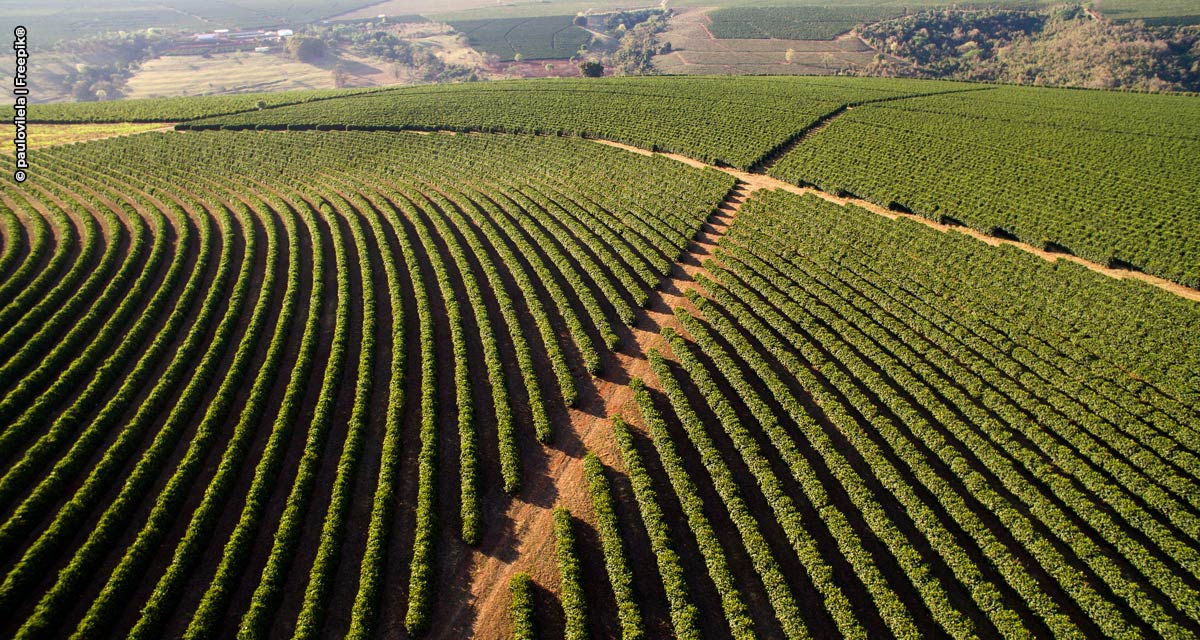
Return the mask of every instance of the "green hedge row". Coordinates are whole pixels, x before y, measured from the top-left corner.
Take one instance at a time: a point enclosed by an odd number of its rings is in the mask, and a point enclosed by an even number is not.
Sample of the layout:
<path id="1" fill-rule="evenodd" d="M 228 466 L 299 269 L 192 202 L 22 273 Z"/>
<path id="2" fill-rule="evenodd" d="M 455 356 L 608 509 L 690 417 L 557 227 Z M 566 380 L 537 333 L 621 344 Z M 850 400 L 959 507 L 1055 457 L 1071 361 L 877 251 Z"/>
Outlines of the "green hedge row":
<path id="1" fill-rule="evenodd" d="M 7 230 L 6 237 L 14 240 L 5 248 L 4 261 L 5 274 L 21 256 L 20 248 L 25 247 L 27 251 L 19 266 L 0 283 L 0 303 L 7 306 L 23 289 L 29 280 L 43 264 L 43 259 L 49 251 L 54 234 L 49 223 L 40 215 L 33 215 L 23 218 L 18 216 L 5 204 L 0 203 L 0 211 L 4 211 Z"/>
<path id="2" fill-rule="evenodd" d="M 719 389 L 707 375 L 693 375 L 736 447 L 760 485 L 778 521 L 817 588 L 826 598 L 826 607 L 841 627 L 856 631 L 860 635 L 864 632 L 848 599 L 833 582 L 833 572 L 808 534 L 797 510 L 785 493 L 778 477 L 768 466 L 768 458 L 722 395 Z M 676 309 L 676 316 L 701 350 L 712 361 L 724 381 L 749 409 L 758 428 L 764 431 L 806 494 L 820 499 L 825 496 L 821 484 L 770 408 L 745 377 L 736 360 L 721 347 L 707 327 L 683 309 Z M 888 625 L 890 632 L 901 638 L 919 638 L 920 633 L 905 607 L 866 553 L 850 525 L 841 526 L 831 531 L 847 561 L 871 595 L 872 603 Z M 754 346 L 745 341 L 736 341 L 734 347 L 743 358 L 755 358 Z M 710 309 L 707 301 L 692 288 L 685 294 L 701 310 Z M 827 506 L 819 501 L 811 505 L 817 510 Z M 822 518 L 828 526 L 833 519 Z M 679 360 L 688 363 L 688 357 Z"/>
<path id="3" fill-rule="evenodd" d="M 0 528 L 0 550 L 6 553 L 29 532 L 55 500 L 67 490 L 67 479 L 80 472 L 99 444 L 105 431 L 129 405 L 142 387 L 158 359 L 170 345 L 172 336 L 196 310 L 200 314 L 177 353 L 194 354 L 200 346 L 200 338 L 216 311 L 222 296 L 218 291 L 231 273 L 232 237 L 227 233 L 222 247 L 218 251 L 209 241 L 213 223 L 206 215 L 199 218 L 201 249 L 195 264 L 206 269 L 215 249 L 219 253 L 215 279 L 199 310 L 192 307 L 204 284 L 203 270 L 194 271 L 165 327 L 170 333 L 160 333 L 115 394 L 78 436 L 72 447 Z M 148 413 L 166 400 L 166 392 L 183 373 L 188 359 L 184 357 L 166 371 L 143 404 L 143 418 L 123 430 L 111 450 L 90 473 L 89 479 L 58 514 L 50 528 L 29 548 L 0 586 L 0 608 L 6 608 L 41 572 L 65 537 L 74 533 L 75 524 L 94 499 L 87 493 L 99 491 L 114 479 L 115 467 L 147 427 Z M 74 433 L 86 412 L 128 362 L 116 363 L 110 358 L 74 404 L 58 418 L 8 475 L 19 473 L 23 465 L 31 470 L 62 441 Z M 228 229 L 233 225 L 227 211 L 222 225 Z M 142 331 L 147 335 L 153 323 L 147 320 Z M 169 295 L 163 294 L 158 300 L 165 305 Z"/>
<path id="4" fill-rule="evenodd" d="M 587 608 L 584 594 L 579 553 L 574 530 L 574 521 L 570 511 L 562 507 L 556 507 L 553 512 L 557 549 L 557 559 L 561 580 L 561 602 L 565 616 L 565 640 L 587 640 L 589 636 L 587 620 Z"/>
<path id="5" fill-rule="evenodd" d="M 132 228 L 130 243 L 121 268 L 111 279 L 100 296 L 85 312 L 78 310 L 72 314 L 74 323 L 65 334 L 53 340 L 35 337 L 26 342 L 0 369 L 0 380 L 6 392 L 0 403 L 0 421 L 9 422 L 33 403 L 38 394 L 56 386 L 58 380 L 78 381 L 82 374 L 93 371 L 103 353 L 110 352 L 115 338 L 125 327 L 137 305 L 147 293 L 151 279 L 158 276 L 170 249 L 166 231 L 172 223 L 164 213 L 165 205 L 143 207 L 144 213 L 139 213 L 127 202 L 123 202 L 124 218 Z M 100 180 L 89 179 L 78 169 L 43 160 L 43 171 L 57 171 L 64 186 L 71 180 L 92 184 L 91 188 L 108 190 Z M 24 233 L 13 237 L 11 230 L 7 237 L 5 259 L 18 255 Z M 77 382 L 65 382 L 57 389 L 73 388 Z M 35 224 L 35 235 L 41 227 Z M 7 271 L 1 266 L 0 274 Z M 133 271 L 140 265 L 140 272 Z"/>
<path id="6" fill-rule="evenodd" d="M 347 342 L 350 329 L 350 308 L 347 303 L 336 306 L 334 330 L 318 396 L 299 465 L 265 565 L 259 583 L 252 596 L 250 606 L 241 619 L 238 634 L 241 638 L 260 637 L 269 630 L 287 581 L 289 569 L 308 515 L 307 510 L 329 434 L 335 419 L 334 410 L 344 371 Z M 327 220 L 334 252 L 334 264 L 336 284 L 336 301 L 346 301 L 350 295 L 349 264 L 347 242 L 335 220 L 335 212 L 327 200 L 317 196 L 312 198 L 321 217 Z"/>
<path id="7" fill-rule="evenodd" d="M 517 364 L 522 377 L 532 421 L 537 434 L 549 434 L 550 427 L 529 344 L 520 328 L 516 307 L 503 285 L 500 273 L 477 234 L 471 233 L 458 201 L 453 199 L 450 192 L 442 193 L 448 205 L 442 210 L 451 222 L 460 229 L 466 241 L 467 247 L 480 263 L 491 292 L 495 296 L 508 337 L 516 354 Z M 508 396 L 504 381 L 503 371 L 499 366 L 498 338 L 491 340 L 483 340 L 496 409 L 500 464 L 505 491 L 510 494 L 518 493 L 521 484 L 520 458 L 513 415 L 504 399 Z"/>
<path id="8" fill-rule="evenodd" d="M 445 261 L 424 218 L 433 214 L 409 202 L 402 202 L 401 206 L 416 231 L 424 251 L 432 266 L 439 295 L 443 303 L 450 331 L 458 429 L 460 445 L 460 536 L 469 545 L 477 545 L 480 537 L 480 508 L 479 504 L 477 438 L 475 423 L 475 410 L 468 367 L 468 358 L 462 306 L 453 288 L 456 278 L 452 278 Z"/>
<path id="9" fill-rule="evenodd" d="M 323 275 L 326 269 L 326 256 L 321 242 L 315 240 L 311 245 L 311 285 L 306 320 L 296 361 L 265 447 L 255 468 L 253 478 L 237 523 L 224 546 L 220 563 L 184 633 L 184 638 L 191 640 L 209 637 L 218 631 L 233 592 L 241 578 L 252 544 L 262 522 L 271 493 L 277 486 L 284 455 L 295 428 L 309 377 L 312 371 L 320 332 L 320 322 L 326 294 Z M 289 201 L 289 208 L 300 213 L 310 239 L 319 240 L 318 227 L 313 209 L 305 203 L 296 205 Z M 147 628 L 147 637 L 154 637 L 154 631 Z M 164 616 L 170 612 L 160 612 Z"/>
<path id="10" fill-rule="evenodd" d="M 650 360 L 652 367 L 693 445 L 697 450 L 710 474 L 712 481 L 741 537 L 747 553 L 764 586 L 767 595 L 781 629 L 788 638 L 797 639 L 811 637 L 795 597 L 753 515 L 741 494 L 742 490 L 699 417 L 691 406 L 682 387 L 683 381 L 678 380 L 659 354 Z M 681 362 L 689 375 L 688 382 L 696 384 L 695 378 L 703 373 L 697 368 L 698 363 L 681 337 L 669 327 L 663 327 L 662 334 L 668 341 L 677 361 Z M 698 384 L 706 398 L 714 393 L 708 385 Z"/>
<path id="11" fill-rule="evenodd" d="M 142 609 L 140 616 L 130 633 L 131 638 L 154 638 L 161 634 L 161 627 L 167 614 L 173 610 L 191 572 L 200 559 L 200 547 L 208 541 L 217 520 L 223 512 L 224 502 L 246 457 L 277 375 L 276 368 L 282 357 L 295 319 L 301 277 L 296 216 L 279 201 L 266 203 L 276 217 L 282 218 L 288 244 L 286 287 L 273 334 L 261 367 L 218 467 L 175 550 L 171 560 Z M 269 220 L 264 220 L 270 239 L 274 224 Z"/>
<path id="12" fill-rule="evenodd" d="M 639 409 L 646 423 L 656 450 L 687 521 L 688 528 L 694 536 L 716 590 L 720 597 L 723 610 L 732 635 L 736 640 L 747 640 L 757 637 L 747 606 L 736 585 L 723 548 L 710 521 L 704 511 L 704 505 L 695 485 L 687 471 L 664 420 L 654 403 L 649 390 L 641 379 L 634 378 L 631 383 Z M 669 371 L 662 355 L 652 348 L 647 355 L 652 368 L 658 375 Z M 671 379 L 662 381 L 665 390 L 675 382 Z"/>
<path id="13" fill-rule="evenodd" d="M 382 207 L 374 197 L 355 194 L 354 199 L 358 201 L 376 240 L 376 249 L 379 253 L 386 277 L 389 309 L 391 313 L 391 348 L 384 433 L 379 470 L 374 491 L 366 544 L 360 563 L 358 588 L 352 608 L 347 638 L 363 639 L 372 637 L 377 629 L 380 583 L 386 566 L 387 542 L 392 534 L 392 519 L 395 508 L 394 498 L 400 467 L 401 434 L 406 396 L 405 392 L 407 359 L 406 317 L 402 298 L 403 290 L 399 267 L 400 262 L 387 239 L 385 215 L 388 210 Z M 418 279 L 410 286 L 420 307 L 426 295 L 424 282 Z M 405 260 L 413 259 L 406 255 Z"/>
<path id="14" fill-rule="evenodd" d="M 53 216 L 54 224 L 60 235 L 55 240 L 54 252 L 42 270 L 23 288 L 18 291 L 12 301 L 0 310 L 0 326 L 6 335 L 0 338 L 0 346 L 11 348 L 21 344 L 30 331 L 37 328 L 38 320 L 59 308 L 68 295 L 77 288 L 84 275 L 95 266 L 91 263 L 99 251 L 103 238 L 103 233 L 95 217 L 91 215 L 83 216 L 78 226 L 67 213 L 52 200 L 42 204 Z M 112 213 L 100 203 L 95 203 L 98 209 Z M 10 332 L 15 332 L 11 338 L 6 337 Z"/>
<path id="15" fill-rule="evenodd" d="M 522 572 L 514 575 L 510 580 L 510 588 L 511 600 L 509 609 L 513 627 L 512 640 L 536 640 L 537 636 L 534 618 L 534 607 L 533 594 L 534 584 L 531 576 L 527 573 Z"/>
<path id="16" fill-rule="evenodd" d="M 620 416 L 613 416 L 612 421 L 614 433 L 624 461 L 644 525 L 647 531 L 667 598 L 675 637 L 680 640 L 698 640 L 701 636 L 697 610 L 688 593 L 687 583 L 678 555 L 672 546 L 668 524 L 660 506 L 649 474 L 636 447 L 629 427 Z M 635 394 L 644 391 L 641 381 L 636 379 Z"/>
<path id="17" fill-rule="evenodd" d="M 179 352 L 200 355 L 199 363 L 176 357 L 169 365 L 135 415 L 66 506 L 60 510 L 50 526 L 27 552 L 1 588 L 7 588 L 31 572 L 40 572 L 50 553 L 75 534 L 80 520 L 116 478 L 117 469 L 125 464 L 141 438 L 134 435 L 147 432 L 175 384 L 191 376 L 172 404 L 166 419 L 124 482 L 115 500 L 107 507 L 81 547 L 75 551 L 66 567 L 59 571 L 55 584 L 45 593 L 17 633 L 18 638 L 39 637 L 52 627 L 91 579 L 117 538 L 125 533 L 136 509 L 140 507 L 179 441 L 212 384 L 239 325 L 245 322 L 243 306 L 251 294 L 248 279 L 254 264 L 260 239 L 247 220 L 248 212 L 243 206 L 235 206 L 237 222 L 227 209 L 223 209 L 222 219 L 226 245 L 232 250 L 232 235 L 240 233 L 246 238 L 239 271 L 234 275 L 232 251 L 223 251 L 216 278 Z M 245 371 L 252 348 L 243 343 L 240 348 L 242 358 L 233 357 L 239 369 L 230 369 L 204 413 L 202 423 L 211 437 L 216 423 L 224 420 Z M 199 454 L 193 454 L 190 465 L 180 465 L 176 481 L 167 485 L 176 492 L 159 494 L 169 512 L 171 503 L 199 469 Z M 247 328 L 252 341 L 262 329 L 266 304 L 256 306 Z M 112 589 L 120 591 L 130 587 L 128 574 L 116 574 Z M 207 330 L 226 302 L 225 309 L 212 333 L 211 343 L 206 345 Z M 205 447 L 204 432 L 199 432 L 198 450 Z M 233 289 L 221 286 L 228 281 Z"/>
<path id="18" fill-rule="evenodd" d="M 133 270 L 140 264 L 149 241 L 146 222 L 126 203 L 122 208 L 124 215 L 119 218 L 110 205 L 97 209 L 105 223 L 103 231 L 94 216 L 84 217 L 82 245 L 69 272 L 62 275 L 53 289 L 34 299 L 37 303 L 29 308 L 0 337 L 0 360 L 5 363 L 0 369 L 0 390 L 14 379 L 14 374 L 32 363 L 41 363 L 52 358 L 49 353 L 60 354 L 68 350 L 75 356 L 79 353 L 74 343 L 84 336 L 93 336 L 97 331 L 96 324 L 84 325 L 84 314 L 96 315 L 103 312 L 128 289 Z M 122 237 L 127 237 L 129 244 L 125 252 L 120 251 Z M 98 255 L 101 244 L 105 251 Z"/>
<path id="19" fill-rule="evenodd" d="M 604 465 L 596 455 L 589 452 L 584 459 L 585 472 L 597 520 L 597 526 L 604 554 L 606 570 L 616 599 L 622 637 L 626 640 L 639 640 L 645 637 L 645 631 L 633 584 L 633 574 L 624 547 L 614 503 L 609 484 L 604 472 Z"/>
<path id="20" fill-rule="evenodd" d="M 122 605 L 143 576 L 155 550 L 163 544 L 163 537 L 168 533 L 216 438 L 258 348 L 270 314 L 271 292 L 275 291 L 281 252 L 279 228 L 275 221 L 253 207 L 251 211 L 264 227 L 267 244 L 265 271 L 251 317 L 226 376 L 193 436 L 184 457 L 155 502 L 146 523 L 128 548 L 74 633 L 81 637 L 98 637 L 107 632 Z M 264 366 L 259 369 L 223 458 L 231 455 L 240 460 L 244 455 L 249 439 L 275 377 L 274 368 Z M 283 349 L 292 313 L 281 311 L 271 336 L 269 350 L 277 360 Z M 184 537 L 193 539 L 200 534 L 190 531 L 195 525 L 208 531 L 213 519 L 210 504 L 208 513 L 197 510 Z M 234 478 L 228 464 L 223 475 L 219 470 L 205 491 L 224 492 Z M 289 258 L 287 285 L 295 298 L 295 279 L 299 274 L 298 256 Z"/>
<path id="21" fill-rule="evenodd" d="M 350 250 L 356 254 L 359 266 L 361 306 L 362 312 L 359 352 L 354 398 L 330 499 L 322 527 L 317 553 L 309 572 L 308 584 L 294 631 L 293 638 L 311 638 L 320 634 L 331 587 L 341 552 L 345 526 L 351 505 L 353 487 L 364 443 L 375 373 L 376 303 L 371 251 L 363 225 L 362 214 L 355 203 L 342 199 L 346 209 L 338 208 L 349 227 L 353 241 Z M 327 221 L 331 227 L 339 223 L 331 218 Z"/>

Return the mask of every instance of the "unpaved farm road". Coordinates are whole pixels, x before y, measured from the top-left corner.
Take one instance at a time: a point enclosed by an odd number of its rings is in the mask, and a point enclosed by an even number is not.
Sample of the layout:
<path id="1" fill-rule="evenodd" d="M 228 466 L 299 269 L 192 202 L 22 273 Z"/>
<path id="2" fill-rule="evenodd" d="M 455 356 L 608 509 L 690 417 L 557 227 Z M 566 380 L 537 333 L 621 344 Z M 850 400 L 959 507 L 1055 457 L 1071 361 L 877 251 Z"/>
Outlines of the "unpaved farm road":
<path id="1" fill-rule="evenodd" d="M 667 354 L 667 344 L 658 331 L 666 325 L 684 333 L 672 311 L 677 307 L 693 308 L 682 293 L 697 272 L 704 272 L 703 264 L 754 187 L 740 181 L 708 220 L 668 278 L 652 294 L 647 307 L 636 311 L 634 324 L 618 346 L 615 367 L 607 363 L 604 372 L 593 380 L 595 393 L 570 411 L 570 433 L 555 436 L 557 441 L 571 443 L 546 449 L 546 469 L 540 477 L 524 486 L 518 500 L 514 500 L 506 515 L 514 529 L 498 533 L 507 540 L 487 535 L 478 550 L 463 558 L 471 573 L 470 600 L 462 602 L 449 619 L 437 624 L 448 633 L 433 633 L 433 637 L 448 639 L 468 629 L 470 637 L 499 638 L 508 637 L 508 581 L 515 572 L 528 572 L 541 587 L 557 592 L 559 581 L 552 514 L 553 506 L 567 506 L 575 516 L 592 524 L 594 517 L 583 468 L 583 454 L 591 450 L 609 467 L 623 469 L 610 426 L 609 415 L 620 415 L 640 429 L 642 424 L 628 381 L 634 377 L 642 378 L 650 388 L 659 389 L 645 354 L 652 348 Z M 496 545 L 515 545 L 515 553 L 508 555 L 493 552 Z"/>
<path id="2" fill-rule="evenodd" d="M 749 185 L 752 191 L 760 189 L 778 189 L 801 195 L 811 194 L 842 206 L 853 205 L 891 219 L 905 218 L 942 232 L 953 232 L 965 234 L 992 246 L 1010 245 L 1049 261 L 1063 260 L 1082 265 L 1093 271 L 1117 279 L 1132 279 L 1141 281 L 1187 299 L 1200 302 L 1200 290 L 1193 289 L 1174 282 L 1138 271 L 1111 268 L 1073 255 L 1046 251 L 1023 242 L 995 237 L 964 226 L 946 225 L 918 215 L 893 211 L 863 199 L 850 197 L 840 197 L 812 187 L 800 187 L 766 175 L 711 165 L 678 154 L 656 153 L 696 167 L 711 167 L 730 174 Z M 652 155 L 650 151 L 604 140 L 595 141 L 645 155 Z"/>

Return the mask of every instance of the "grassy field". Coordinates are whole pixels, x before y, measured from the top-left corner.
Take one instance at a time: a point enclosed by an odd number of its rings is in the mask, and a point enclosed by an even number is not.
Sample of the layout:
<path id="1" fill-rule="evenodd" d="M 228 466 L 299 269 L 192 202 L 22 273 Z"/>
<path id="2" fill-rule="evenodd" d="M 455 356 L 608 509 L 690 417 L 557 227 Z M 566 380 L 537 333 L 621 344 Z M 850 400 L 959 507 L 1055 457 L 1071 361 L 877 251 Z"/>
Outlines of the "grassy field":
<path id="1" fill-rule="evenodd" d="M 657 638 L 1196 637 L 1200 632 L 1200 306 L 1196 177 L 1200 98 L 817 75 L 803 78 L 645 77 L 484 83 L 345 93 L 322 91 L 44 106 L 31 115 L 118 124 L 29 125 L 35 149 L 25 182 L 0 174 L 0 604 L 0 637 L 263 638 Z"/>
<path id="2" fill-rule="evenodd" d="M 100 139 L 162 130 L 171 126 L 158 123 L 113 123 L 109 124 L 36 124 L 30 127 L 28 141 L 30 150 Z M 11 154 L 11 150 L 5 146 L 1 151 Z"/>
<path id="3" fill-rule="evenodd" d="M 297 61 L 281 53 L 226 53 L 204 58 L 197 56 L 167 56 L 148 61 L 126 82 L 127 96 L 132 99 L 195 95 L 212 95 L 304 89 L 334 89 L 333 75 L 329 69 Z"/>

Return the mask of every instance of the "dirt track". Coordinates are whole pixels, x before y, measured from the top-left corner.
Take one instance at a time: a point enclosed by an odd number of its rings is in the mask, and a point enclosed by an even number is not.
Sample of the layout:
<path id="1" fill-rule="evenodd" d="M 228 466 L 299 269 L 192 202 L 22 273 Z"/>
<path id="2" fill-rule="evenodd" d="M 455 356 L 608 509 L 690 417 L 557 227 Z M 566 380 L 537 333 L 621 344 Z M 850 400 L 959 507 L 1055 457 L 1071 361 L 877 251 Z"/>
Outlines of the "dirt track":
<path id="1" fill-rule="evenodd" d="M 1079 264 L 1091 270 L 1116 279 L 1136 279 L 1189 300 L 1200 301 L 1200 291 L 1145 273 L 1124 269 L 1115 269 L 1072 255 L 1046 251 L 1022 242 L 991 236 L 968 227 L 943 224 L 918 215 L 893 211 L 859 198 L 841 197 L 810 187 L 800 187 L 766 175 L 711 165 L 678 154 L 664 153 L 653 154 L 643 149 L 604 140 L 596 140 L 596 142 L 646 155 L 662 155 L 696 167 L 712 167 L 734 176 L 751 187 L 751 191 L 762 189 L 778 189 L 801 195 L 811 194 L 843 206 L 854 205 L 890 219 L 905 218 L 942 232 L 955 232 L 965 234 L 992 246 L 1010 245 L 1049 261 L 1064 260 Z"/>
<path id="2" fill-rule="evenodd" d="M 606 362 L 605 372 L 595 380 L 595 392 L 570 411 L 571 427 L 556 437 L 556 444 L 547 450 L 545 472 L 527 484 L 505 515 L 512 529 L 488 532 L 479 550 L 473 553 L 470 598 L 438 626 L 448 632 L 432 636 L 446 639 L 470 629 L 471 637 L 493 638 L 507 636 L 508 580 L 514 572 L 527 571 L 542 586 L 554 590 L 558 582 L 551 509 L 556 505 L 565 506 L 584 521 L 592 521 L 592 509 L 583 472 L 583 454 L 592 450 L 610 467 L 623 469 L 607 416 L 619 414 L 640 425 L 628 381 L 633 377 L 652 378 L 645 354 L 651 348 L 662 348 L 665 344 L 657 330 L 664 325 L 679 328 L 671 309 L 688 304 L 681 293 L 730 223 L 749 193 L 748 184 L 738 184 L 708 221 L 672 274 L 653 294 L 647 307 L 637 311 L 635 324 L 622 339 L 613 362 Z"/>

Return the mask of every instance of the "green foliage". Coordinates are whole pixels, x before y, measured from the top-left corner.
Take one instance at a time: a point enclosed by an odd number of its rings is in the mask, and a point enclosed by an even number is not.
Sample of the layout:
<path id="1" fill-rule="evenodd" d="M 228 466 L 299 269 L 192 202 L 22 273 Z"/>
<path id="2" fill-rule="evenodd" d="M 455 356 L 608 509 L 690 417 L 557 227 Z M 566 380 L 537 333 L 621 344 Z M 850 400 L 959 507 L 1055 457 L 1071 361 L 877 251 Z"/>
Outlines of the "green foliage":
<path id="1" fill-rule="evenodd" d="M 1190 133 L 1200 118 L 1200 102 L 1188 97 L 1057 91 L 1031 88 L 1005 87 L 950 95 L 922 97 L 863 106 L 846 112 L 781 160 L 770 173 L 789 182 L 815 184 L 829 192 L 849 192 L 884 206 L 897 206 L 930 218 L 951 217 L 984 232 L 1009 234 L 1038 247 L 1052 243 L 1094 262 L 1123 264 L 1194 287 L 1200 282 L 1200 217 L 1191 203 L 1200 199 L 1200 141 Z M 896 162 L 905 157 L 920 157 L 920 162 Z"/>
<path id="2" fill-rule="evenodd" d="M 1200 68 L 1195 64 L 1200 57 L 1200 33 L 1194 29 L 1154 27 L 1095 19 L 1078 6 L 1065 5 L 1042 10 L 927 11 L 867 26 L 861 30 L 861 36 L 875 49 L 891 55 L 878 57 L 862 73 L 869 75 L 932 77 L 1014 84 L 1147 91 L 1195 91 L 1200 89 Z"/>
<path id="3" fill-rule="evenodd" d="M 598 78 L 604 76 L 604 67 L 601 62 L 594 60 L 589 60 L 580 63 L 579 67 L 581 75 L 588 78 Z"/>
<path id="4" fill-rule="evenodd" d="M 281 356 L 289 332 L 286 327 L 293 319 L 300 287 L 296 216 L 292 215 L 283 219 L 288 241 L 288 265 L 284 307 L 281 311 L 268 353 L 240 417 L 236 432 L 222 458 L 218 471 L 205 491 L 202 503 L 193 515 L 183 539 L 177 547 L 171 563 L 160 580 L 131 633 L 131 637 L 153 637 L 161 627 L 164 617 L 172 608 L 179 596 L 188 572 L 198 560 L 198 549 L 210 533 L 220 512 L 221 501 L 230 489 L 240 463 L 247 454 L 255 420 L 261 416 L 268 391 L 274 380 L 273 371 Z M 271 251 L 277 251 L 272 241 Z"/>
<path id="5" fill-rule="evenodd" d="M 1015 41 L 1039 32 L 1044 28 L 1049 16 L 1042 12 L 1011 10 L 990 10 L 980 12 L 926 11 L 868 26 L 862 30 L 862 37 L 881 49 L 915 63 L 940 75 L 953 73 L 958 65 L 965 64 L 960 57 L 977 50 L 979 57 L 990 57 L 997 50 L 1011 45 Z"/>
<path id="6" fill-rule="evenodd" d="M 562 507 L 556 507 L 553 513 L 557 552 L 557 560 L 561 581 L 561 602 L 565 617 L 565 630 L 564 637 L 568 640 L 585 640 L 590 637 L 587 627 L 587 608 L 583 589 L 578 547 L 574 530 L 574 521 L 569 510 Z"/>
<path id="7" fill-rule="evenodd" d="M 385 31 L 355 31 L 350 38 L 351 42 L 359 52 L 367 56 L 375 57 L 401 64 L 410 65 L 414 63 L 414 53 L 412 45 L 407 41 Z"/>
<path id="8" fill-rule="evenodd" d="M 835 81 L 812 77 L 782 78 L 626 77 L 595 79 L 556 79 L 394 89 L 376 94 L 207 119 L 180 126 L 186 129 L 225 128 L 300 129 L 407 129 L 529 133 L 603 138 L 653 150 L 681 153 L 703 161 L 746 169 L 787 144 L 797 133 L 841 106 L 908 95 L 961 90 L 965 85 L 924 81 L 842 78 Z"/>
<path id="9" fill-rule="evenodd" d="M 563 15 L 525 18 L 505 18 L 470 20 L 451 20 L 450 24 L 455 30 L 465 34 L 471 46 L 485 53 L 494 55 L 501 61 L 514 61 L 519 54 L 523 60 L 564 59 L 574 56 L 577 50 L 591 40 L 591 34 L 575 24 L 576 16 Z"/>
<path id="10" fill-rule="evenodd" d="M 307 36 L 301 36 L 297 35 L 289 38 L 287 42 L 287 51 L 292 57 L 301 62 L 310 63 L 314 63 L 326 57 L 327 47 L 326 43 L 322 38 Z"/>
<path id="11" fill-rule="evenodd" d="M 207 2 L 196 0 L 179 0 L 168 3 L 147 2 L 143 0 L 102 0 L 81 4 L 67 0 L 41 0 L 36 6 L 12 5 L 4 7 L 2 14 L 6 24 L 27 26 L 40 42 L 38 46 L 47 47 L 62 39 L 68 47 L 86 46 L 81 40 L 102 36 L 123 35 L 141 30 L 162 32 L 181 31 L 194 33 L 223 27 L 241 29 L 276 28 L 282 25 L 316 22 L 363 7 L 361 0 L 249 0 L 234 2 Z"/>
<path id="12" fill-rule="evenodd" d="M 830 40 L 860 24 L 871 23 L 905 13 L 905 9 L 901 7 L 849 6 L 804 6 L 800 7 L 733 7 L 718 9 L 708 13 L 711 23 L 708 28 L 714 37 L 723 39 L 766 38 L 802 40 Z"/>
<path id="13" fill-rule="evenodd" d="M 611 63 L 620 75 L 638 75 L 653 74 L 657 72 L 652 58 L 661 51 L 657 34 L 666 30 L 669 24 L 669 15 L 658 11 L 646 11 L 642 20 L 637 20 L 643 15 L 629 15 L 625 21 L 621 21 L 616 15 L 611 19 L 627 29 L 621 37 L 617 49 L 610 56 Z"/>
<path id="14" fill-rule="evenodd" d="M 537 636 L 534 618 L 534 607 L 533 594 L 534 584 L 531 576 L 527 573 L 522 572 L 514 575 L 510 580 L 509 586 L 511 597 L 509 610 L 513 629 L 512 640 L 535 640 Z"/>
<path id="15" fill-rule="evenodd" d="M 613 499 L 602 461 L 590 452 L 585 456 L 584 465 L 597 521 L 597 525 L 604 553 L 606 570 L 616 599 L 622 637 L 624 640 L 641 639 L 645 637 L 645 631 L 633 586 L 633 575 L 626 555 Z"/>

